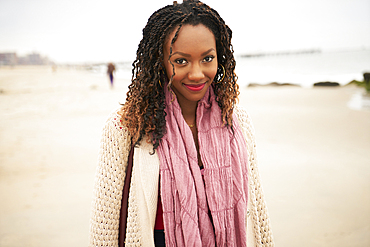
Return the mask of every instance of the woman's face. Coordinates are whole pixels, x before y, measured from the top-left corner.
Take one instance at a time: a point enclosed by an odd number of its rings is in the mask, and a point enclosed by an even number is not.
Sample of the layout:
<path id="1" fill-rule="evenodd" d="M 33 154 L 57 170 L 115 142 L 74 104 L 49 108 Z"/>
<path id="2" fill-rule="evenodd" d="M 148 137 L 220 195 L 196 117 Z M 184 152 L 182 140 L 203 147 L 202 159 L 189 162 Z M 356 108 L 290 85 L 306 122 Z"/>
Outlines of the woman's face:
<path id="1" fill-rule="evenodd" d="M 199 24 L 195 26 L 189 25 L 185 25 L 180 29 L 177 40 L 175 42 L 172 47 L 172 55 L 170 61 L 168 60 L 170 53 L 170 44 L 176 32 L 177 28 L 167 36 L 164 46 L 164 65 L 167 73 L 167 77 L 170 79 L 173 73 L 173 68 L 171 63 L 174 65 L 175 75 L 174 75 L 171 87 L 175 94 L 181 107 L 183 107 L 190 103 L 198 102 L 205 94 L 208 88 L 211 84 L 217 72 L 218 63 L 217 60 L 216 43 L 214 35 L 207 27 L 202 24 Z"/>

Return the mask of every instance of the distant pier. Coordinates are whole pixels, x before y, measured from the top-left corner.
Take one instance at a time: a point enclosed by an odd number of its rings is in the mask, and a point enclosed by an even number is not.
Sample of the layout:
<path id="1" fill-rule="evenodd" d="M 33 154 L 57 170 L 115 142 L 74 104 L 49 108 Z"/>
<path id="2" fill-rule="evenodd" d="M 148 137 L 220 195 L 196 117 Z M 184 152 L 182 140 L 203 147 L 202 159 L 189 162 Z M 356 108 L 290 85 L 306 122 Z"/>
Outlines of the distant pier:
<path id="1" fill-rule="evenodd" d="M 269 52 L 251 53 L 244 54 L 240 55 L 240 57 L 247 58 L 257 57 L 272 56 L 284 56 L 291 55 L 308 54 L 321 53 L 321 50 L 319 49 L 308 49 L 310 50 L 305 50 L 287 51 Z"/>

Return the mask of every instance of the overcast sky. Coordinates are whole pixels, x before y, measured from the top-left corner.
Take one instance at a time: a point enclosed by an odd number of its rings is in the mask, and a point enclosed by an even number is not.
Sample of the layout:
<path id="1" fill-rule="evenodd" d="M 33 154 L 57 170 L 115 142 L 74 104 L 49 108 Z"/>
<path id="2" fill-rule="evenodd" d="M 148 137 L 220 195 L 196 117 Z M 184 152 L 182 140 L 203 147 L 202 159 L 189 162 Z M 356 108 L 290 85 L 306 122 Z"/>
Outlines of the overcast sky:
<path id="1" fill-rule="evenodd" d="M 141 38 L 141 32 L 151 14 L 159 8 L 173 3 L 169 0 L 137 0 L 133 1 L 115 0 L 0 0 L 0 52 L 17 52 L 18 56 L 33 52 L 37 52 L 57 62 L 106 62 L 131 61 L 135 56 L 137 46 Z M 333 50 L 347 48 L 370 48 L 370 0 L 257 0 L 211 0 L 204 2 L 216 9 L 233 31 L 233 39 L 234 49 L 236 54 L 251 52 L 296 50 L 301 49 L 312 49 Z"/>

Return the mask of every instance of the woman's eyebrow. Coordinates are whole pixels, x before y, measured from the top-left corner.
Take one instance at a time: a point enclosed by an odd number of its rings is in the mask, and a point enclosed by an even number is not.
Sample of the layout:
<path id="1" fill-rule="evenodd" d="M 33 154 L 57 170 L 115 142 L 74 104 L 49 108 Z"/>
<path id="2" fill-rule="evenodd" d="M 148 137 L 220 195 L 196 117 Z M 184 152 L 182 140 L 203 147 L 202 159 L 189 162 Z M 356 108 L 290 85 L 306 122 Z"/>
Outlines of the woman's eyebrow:
<path id="1" fill-rule="evenodd" d="M 186 53 L 180 52 L 175 52 L 171 55 L 173 56 L 174 55 L 179 55 L 185 57 L 191 57 L 191 55 Z M 210 49 L 202 53 L 201 56 L 204 56 L 211 52 L 211 51 L 215 51 L 215 50 L 214 48 L 210 48 Z"/>
<path id="2" fill-rule="evenodd" d="M 202 56 L 206 55 L 212 51 L 216 51 L 214 50 L 216 49 L 212 48 L 201 54 L 201 56 Z"/>
<path id="3" fill-rule="evenodd" d="M 171 55 L 173 56 L 174 55 L 178 55 L 186 57 L 192 57 L 190 56 L 192 55 L 181 52 L 176 52 Z"/>

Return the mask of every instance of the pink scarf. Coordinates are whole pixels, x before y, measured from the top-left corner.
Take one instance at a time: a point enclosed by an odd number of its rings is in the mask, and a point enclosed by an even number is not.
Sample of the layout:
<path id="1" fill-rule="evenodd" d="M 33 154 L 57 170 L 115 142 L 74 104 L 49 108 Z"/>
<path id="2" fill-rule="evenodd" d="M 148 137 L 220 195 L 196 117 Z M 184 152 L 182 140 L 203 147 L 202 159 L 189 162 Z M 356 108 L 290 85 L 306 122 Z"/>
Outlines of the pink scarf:
<path id="1" fill-rule="evenodd" d="M 221 111 L 215 99 L 213 88 L 209 88 L 203 99 L 198 102 L 196 124 L 197 124 L 200 155 L 204 168 L 204 174 L 203 179 L 198 164 L 196 148 L 190 127 L 186 123 L 182 115 L 180 106 L 166 86 L 166 125 L 167 131 L 162 139 L 158 149 L 160 161 L 161 190 L 166 246 L 246 246 L 246 219 L 248 188 L 247 169 L 247 152 L 246 143 L 235 115 L 233 117 L 233 131 L 222 124 L 221 117 Z"/>

